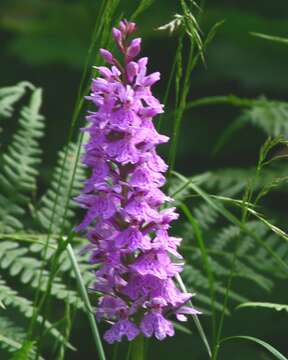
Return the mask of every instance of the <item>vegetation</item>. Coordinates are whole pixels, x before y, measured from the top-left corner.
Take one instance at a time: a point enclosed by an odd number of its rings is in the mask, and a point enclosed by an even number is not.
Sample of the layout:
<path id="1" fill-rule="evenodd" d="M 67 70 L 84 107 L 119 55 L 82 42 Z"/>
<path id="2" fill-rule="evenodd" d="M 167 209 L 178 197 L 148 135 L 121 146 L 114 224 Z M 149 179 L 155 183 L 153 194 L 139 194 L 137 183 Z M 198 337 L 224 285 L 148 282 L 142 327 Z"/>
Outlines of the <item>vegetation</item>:
<path id="1" fill-rule="evenodd" d="M 45 1 L 26 2 L 4 2 L 5 8 L 1 21 L 3 28 L 15 34 L 8 42 L 8 50 L 24 62 L 49 70 L 52 63 L 58 62 L 77 74 L 87 45 L 87 54 L 73 112 L 67 97 L 57 88 L 58 80 L 55 73 L 53 88 L 59 98 L 56 111 L 47 111 L 41 88 L 26 81 L 11 83 L 5 75 L 0 93 L 1 148 L 0 167 L 0 357 L 4 359 L 75 359 L 79 357 L 107 359 L 131 359 L 174 358 L 183 346 L 188 349 L 181 358 L 223 360 L 234 359 L 286 359 L 288 351 L 285 338 L 287 309 L 288 243 L 285 202 L 287 191 L 286 159 L 287 155 L 288 103 L 281 92 L 288 85 L 281 79 L 282 63 L 277 67 L 273 64 L 278 58 L 288 58 L 288 40 L 280 33 L 282 19 L 273 22 L 273 34 L 269 35 L 263 19 L 256 16 L 252 4 L 250 12 L 222 5 L 181 0 L 175 5 L 170 2 L 137 1 L 133 7 L 123 0 L 59 2 L 48 5 Z M 166 191 L 172 196 L 181 215 L 172 232 L 183 238 L 181 252 L 185 258 L 185 270 L 178 284 L 196 294 L 192 302 L 203 314 L 180 326 L 175 338 L 164 343 L 146 342 L 144 352 L 135 344 L 124 343 L 112 348 L 102 343 L 94 315 L 94 304 L 97 293 L 88 293 L 93 276 L 83 247 L 88 243 L 72 230 L 79 221 L 79 211 L 73 201 L 81 187 L 87 173 L 80 160 L 84 138 L 79 129 L 83 126 L 86 107 L 84 97 L 88 92 L 95 70 L 92 66 L 101 64 L 98 48 L 111 46 L 110 28 L 122 17 L 139 20 L 139 27 L 154 46 L 155 63 L 151 65 L 164 73 L 159 91 L 167 112 L 158 117 L 157 127 L 171 136 L 170 147 L 163 151 L 170 166 Z M 230 35 L 243 53 L 225 73 L 225 64 L 216 66 L 221 57 L 214 54 L 222 49 L 226 55 Z M 211 74 L 213 84 L 225 76 L 240 79 L 245 84 L 240 91 L 225 83 L 221 92 L 215 83 L 216 95 L 211 94 L 208 79 Z M 72 113 L 69 129 L 53 120 L 55 128 L 51 130 L 49 113 L 61 120 L 64 113 L 61 105 Z M 158 51 L 157 37 L 164 41 L 168 52 L 174 53 L 174 58 L 164 63 L 162 50 Z M 239 65 L 244 55 L 248 57 L 253 44 L 257 44 L 251 63 L 252 70 Z M 63 16 L 69 19 L 70 24 L 85 24 L 75 40 Z M 240 19 L 249 19 L 252 33 L 246 32 L 244 41 Z M 29 15 L 17 21 L 15 16 L 23 4 Z M 163 10 L 164 24 L 149 15 Z M 259 56 L 261 49 L 277 54 L 264 59 Z M 272 76 L 261 70 L 270 58 Z M 229 30 L 229 21 L 234 21 L 234 35 Z M 40 25 L 40 18 L 44 12 L 46 20 Z M 92 29 L 90 46 L 87 39 Z M 273 99 L 275 93 L 280 100 Z"/>

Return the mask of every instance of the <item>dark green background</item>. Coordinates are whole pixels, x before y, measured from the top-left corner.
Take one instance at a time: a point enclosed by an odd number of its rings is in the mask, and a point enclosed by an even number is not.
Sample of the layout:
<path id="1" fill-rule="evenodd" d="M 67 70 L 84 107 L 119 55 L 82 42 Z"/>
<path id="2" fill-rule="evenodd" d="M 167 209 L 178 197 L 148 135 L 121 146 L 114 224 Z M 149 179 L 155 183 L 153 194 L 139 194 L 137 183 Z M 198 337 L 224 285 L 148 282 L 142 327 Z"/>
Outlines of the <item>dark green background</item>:
<path id="1" fill-rule="evenodd" d="M 97 10 L 98 1 L 90 0 L 0 0 L 0 86 L 12 85 L 22 80 L 28 80 L 44 89 L 43 111 L 47 126 L 46 136 L 43 140 L 44 160 L 41 169 L 40 189 L 44 189 L 49 180 L 57 152 L 65 143 L 81 74 Z M 189 99 L 195 99 L 203 96 L 232 94 L 254 98 L 264 94 L 270 98 L 287 100 L 288 58 L 288 47 L 272 43 L 250 36 L 251 31 L 288 37 L 288 0 L 267 1 L 259 0 L 211 0 L 206 2 L 200 25 L 205 34 L 215 22 L 225 19 L 224 23 L 206 52 L 206 67 L 198 65 L 192 75 Z M 253 128 L 245 128 L 214 158 L 211 153 L 218 137 L 237 115 L 237 111 L 225 106 L 217 106 L 187 112 L 182 126 L 176 165 L 177 169 L 186 175 L 227 166 L 247 166 L 255 164 L 259 147 L 266 137 Z M 150 57 L 150 70 L 161 70 L 162 79 L 155 89 L 157 95 L 162 100 L 175 52 L 176 38 L 168 36 L 166 32 L 153 31 L 159 26 L 168 22 L 179 9 L 177 0 L 156 0 L 149 10 L 139 17 L 139 33 L 144 39 L 143 53 Z M 273 314 L 267 311 L 239 310 L 225 322 L 224 335 L 249 334 L 265 339 L 287 354 L 287 317 L 285 313 Z M 205 359 L 202 345 L 194 329 L 195 337 L 181 334 L 160 344 L 153 341 L 149 344 L 149 359 Z M 75 344 L 79 349 L 78 353 L 68 355 L 67 359 L 96 359 L 89 328 L 85 319 L 79 316 L 75 324 L 73 338 Z M 268 355 L 262 354 L 246 343 L 226 344 L 220 355 L 220 359 L 250 360 L 269 359 Z M 121 10 L 128 16 L 135 6 L 136 0 L 121 1 Z M 170 135 L 174 117 L 166 117 L 163 130 Z M 13 130 L 13 124 L 8 124 L 4 144 Z M 167 110 L 173 109 L 174 104 L 172 96 L 167 105 Z M 209 329 L 210 323 L 204 318 L 204 325 Z M 275 288 L 275 302 L 279 293 Z M 167 147 L 161 150 L 167 154 Z M 279 289 L 285 285 L 279 283 Z"/>

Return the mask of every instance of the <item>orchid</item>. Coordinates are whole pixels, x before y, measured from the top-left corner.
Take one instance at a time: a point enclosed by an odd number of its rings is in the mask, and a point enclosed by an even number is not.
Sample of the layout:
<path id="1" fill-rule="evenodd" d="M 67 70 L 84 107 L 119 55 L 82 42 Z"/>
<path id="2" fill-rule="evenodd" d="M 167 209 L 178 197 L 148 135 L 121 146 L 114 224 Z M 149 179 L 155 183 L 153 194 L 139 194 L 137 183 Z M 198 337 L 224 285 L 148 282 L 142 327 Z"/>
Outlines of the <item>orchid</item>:
<path id="1" fill-rule="evenodd" d="M 168 142 L 168 137 L 157 132 L 153 124 L 153 117 L 163 112 L 163 105 L 152 95 L 151 87 L 161 78 L 158 72 L 147 74 L 148 59 L 144 57 L 137 59 L 141 49 L 141 38 L 136 38 L 130 41 L 130 36 L 136 29 L 135 22 L 120 21 L 120 26 L 112 31 L 115 42 L 123 57 L 123 61 L 116 59 L 112 53 L 105 49 L 100 50 L 102 57 L 111 67 L 101 66 L 97 68 L 100 76 L 93 80 L 91 92 L 88 98 L 97 108 L 87 115 L 88 126 L 82 130 L 89 134 L 89 140 L 85 147 L 83 163 L 91 169 L 91 176 L 86 182 L 81 194 L 76 200 L 86 211 L 86 215 L 77 229 L 85 232 L 90 242 L 91 262 L 98 265 L 95 275 L 94 289 L 102 293 L 98 303 L 96 315 L 98 319 L 106 319 L 113 323 L 112 327 L 105 333 L 104 338 L 108 343 L 119 342 L 125 336 L 131 341 L 141 332 L 148 338 L 154 334 L 157 339 L 162 340 L 167 336 L 174 336 L 173 323 L 165 317 L 174 314 L 180 321 L 187 318 L 180 313 L 182 308 L 184 314 L 198 312 L 184 306 L 192 295 L 181 293 L 173 281 L 175 275 L 181 272 L 183 267 L 182 257 L 176 250 L 182 240 L 168 235 L 170 223 L 178 217 L 174 208 L 163 207 L 172 200 L 159 189 L 165 184 L 166 163 L 157 155 L 156 146 Z"/>

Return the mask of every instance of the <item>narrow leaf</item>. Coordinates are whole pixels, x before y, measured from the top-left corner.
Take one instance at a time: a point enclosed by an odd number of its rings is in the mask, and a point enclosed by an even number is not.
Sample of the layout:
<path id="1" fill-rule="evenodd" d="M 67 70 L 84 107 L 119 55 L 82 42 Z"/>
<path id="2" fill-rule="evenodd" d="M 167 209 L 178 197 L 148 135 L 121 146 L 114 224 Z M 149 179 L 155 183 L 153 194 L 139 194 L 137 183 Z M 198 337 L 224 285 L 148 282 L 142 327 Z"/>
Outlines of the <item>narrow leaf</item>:
<path id="1" fill-rule="evenodd" d="M 279 37 L 277 36 L 273 36 L 265 34 L 254 32 L 249 33 L 253 36 L 261 38 L 267 40 L 280 43 L 287 45 L 288 45 L 288 38 Z"/>
<path id="2" fill-rule="evenodd" d="M 233 337 L 228 337 L 221 340 L 221 343 L 232 340 L 245 340 L 253 342 L 259 345 L 264 348 L 273 355 L 276 359 L 283 360 L 288 360 L 287 358 L 272 346 L 269 344 L 260 339 L 254 337 L 248 336 L 231 336 Z"/>
<path id="3" fill-rule="evenodd" d="M 280 311 L 284 310 L 284 311 L 288 312 L 288 305 L 282 304 L 273 303 L 263 302 L 247 302 L 237 306 L 236 309 L 250 307 L 257 307 L 269 309 Z"/>

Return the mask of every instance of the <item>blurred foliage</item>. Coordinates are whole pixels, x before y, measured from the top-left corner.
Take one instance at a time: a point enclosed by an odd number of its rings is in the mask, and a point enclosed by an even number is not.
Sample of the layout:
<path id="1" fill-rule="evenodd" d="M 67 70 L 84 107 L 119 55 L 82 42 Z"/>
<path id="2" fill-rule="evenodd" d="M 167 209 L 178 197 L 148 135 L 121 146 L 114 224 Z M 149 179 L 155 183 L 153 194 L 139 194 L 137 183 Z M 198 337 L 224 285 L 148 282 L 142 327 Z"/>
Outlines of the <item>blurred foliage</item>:
<path id="1" fill-rule="evenodd" d="M 287 19 L 283 15 L 287 9 L 287 2 L 283 0 L 277 0 L 273 7 L 267 3 L 264 8 L 261 1 L 255 0 L 252 4 L 248 1 L 225 1 L 216 0 L 206 2 L 201 25 L 204 31 L 212 24 L 225 18 L 225 25 L 221 30 L 221 37 L 214 41 L 207 57 L 210 81 L 212 72 L 214 79 L 222 77 L 240 79 L 245 86 L 270 87 L 276 90 L 284 88 L 283 75 L 288 72 L 285 63 L 285 49 L 274 44 L 268 52 L 266 44 L 254 38 L 250 38 L 249 32 L 261 32 L 283 36 L 287 35 Z M 0 26 L 9 34 L 9 40 L 2 49 L 7 53 L 13 54 L 25 62 L 32 65 L 46 65 L 60 63 L 81 69 L 88 46 L 92 29 L 100 2 L 89 0 L 58 1 L 48 0 L 1 0 Z M 152 30 L 170 20 L 171 15 L 179 11 L 178 1 L 173 0 L 157 1 L 153 3 L 139 22 L 140 32 L 152 39 L 167 36 Z M 119 13 L 131 14 L 137 5 L 127 0 L 122 0 Z M 273 73 L 265 70 L 265 68 L 273 69 Z M 161 14 L 161 19 L 157 14 Z"/>
<path id="2" fill-rule="evenodd" d="M 288 48 L 282 41 L 271 42 L 259 37 L 252 36 L 251 32 L 287 38 L 288 14 L 288 0 L 276 0 L 272 2 L 257 0 L 206 0 L 204 10 L 200 16 L 201 29 L 206 36 L 213 24 L 226 20 L 205 52 L 205 65 L 199 63 L 191 76 L 191 91 L 187 100 L 191 107 L 185 111 L 179 142 L 176 165 L 178 171 L 194 181 L 209 194 L 240 199 L 247 187 L 247 180 L 254 177 L 259 148 L 267 136 L 287 135 L 288 112 L 287 103 Z M 46 136 L 38 140 L 44 151 L 42 164 L 36 161 L 40 176 L 29 189 L 29 201 L 24 193 L 24 207 L 29 216 L 22 219 L 29 231 L 47 231 L 46 216 L 51 217 L 59 166 L 53 170 L 57 157 L 63 158 L 63 152 L 80 77 L 89 45 L 95 19 L 99 14 L 100 0 L 1 0 L 0 7 L 0 86 L 9 86 L 26 79 L 44 88 L 45 101 L 42 108 L 46 118 Z M 247 309 L 233 311 L 237 303 L 249 300 L 272 302 L 284 302 L 287 297 L 283 276 L 266 250 L 257 248 L 254 237 L 246 233 L 240 249 L 240 256 L 236 264 L 235 284 L 231 293 L 228 312 L 234 315 L 226 319 L 225 334 L 248 333 L 267 338 L 284 353 L 288 351 L 285 333 L 287 320 L 284 314 L 275 314 Z M 178 206 L 184 198 L 208 243 L 209 257 L 216 277 L 217 309 L 223 296 L 236 240 L 239 236 L 239 226 L 230 223 L 188 187 L 177 198 Z M 177 46 L 177 36 L 164 31 L 155 31 L 158 27 L 171 21 L 174 15 L 181 11 L 178 0 L 155 0 L 138 19 L 139 34 L 145 37 L 144 50 L 151 60 L 150 68 L 162 71 L 162 80 L 156 88 L 157 95 L 163 100 Z M 277 225 L 287 231 L 287 204 L 286 159 L 265 169 L 255 184 L 256 191 L 265 194 L 261 206 Z M 10 281 L 18 288 L 25 279 L 37 279 L 30 284 L 35 288 L 43 254 L 43 248 L 24 245 L 15 248 L 9 236 L 1 245 L 1 269 L 7 269 Z M 209 312 L 209 286 L 191 222 L 184 221 L 174 228 L 177 234 L 181 233 L 185 239 L 183 247 L 188 264 L 185 275 L 189 287 L 199 293 L 195 300 L 198 306 Z M 189 357 L 204 359 L 202 345 L 194 332 L 192 336 L 194 343 L 191 347 L 191 336 L 179 332 L 179 336 L 162 344 L 151 341 L 148 349 L 162 359 L 172 359 L 179 355 L 179 349 Z M 18 87 L 0 93 L 0 103 L 5 95 L 7 102 L 0 109 L 4 119 L 0 119 L 5 132 L 1 133 L 1 144 L 5 148 L 11 141 L 16 125 L 6 117 L 11 114 L 12 106 L 23 94 L 28 83 L 20 83 Z M 266 242 L 287 264 L 287 249 L 271 229 L 267 229 L 260 220 L 249 218 L 246 227 Z M 226 346 L 219 359 L 251 360 L 271 358 L 256 350 L 236 343 Z M 89 338 L 87 324 L 81 317 L 73 333 L 73 342 L 81 351 L 81 356 L 89 359 L 94 348 Z M 1 333 L 7 331 L 8 347 L 15 349 L 23 339 L 23 328 L 1 315 Z M 174 120 L 173 114 L 175 93 L 171 92 L 166 105 L 168 115 L 162 121 L 163 132 L 171 134 Z M 56 277 L 54 295 L 56 303 L 68 294 L 76 304 L 78 299 L 75 290 L 63 288 L 62 279 Z M 138 6 L 138 1 L 120 0 L 116 18 L 124 15 L 129 18 Z M 204 104 L 210 106 L 193 106 L 192 102 L 196 99 L 218 96 L 226 98 L 227 94 L 237 95 L 218 103 Z M 1 279 L 0 290 L 13 298 L 16 309 L 22 304 L 18 296 Z M 286 154 L 287 150 L 282 144 L 273 150 L 271 157 Z M 63 272 L 70 272 L 70 266 L 63 257 Z M 230 204 L 228 208 L 233 215 L 239 215 L 239 210 Z M 175 178 L 171 192 L 183 185 Z M 183 53 L 184 65 L 188 54 L 188 48 L 184 42 Z M 25 176 L 21 171 L 10 172 L 9 176 Z M 200 320 L 209 328 L 209 318 L 204 316 Z M 79 358 L 79 353 L 69 353 L 70 360 Z M 17 321 L 24 322 L 20 315 L 14 315 Z M 161 150 L 167 158 L 168 147 Z M 125 350 L 122 344 L 119 351 L 124 356 Z M 64 190 L 69 174 L 61 185 Z M 75 144 L 70 143 L 71 151 L 75 151 Z M 58 208 L 57 213 L 60 219 L 62 209 Z M 75 214 L 71 205 L 71 219 Z M 16 262 L 21 253 L 22 261 Z"/>

